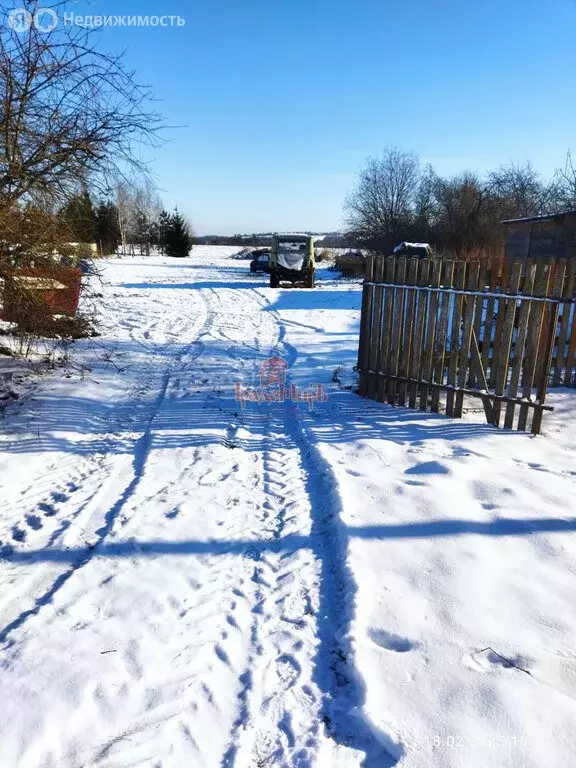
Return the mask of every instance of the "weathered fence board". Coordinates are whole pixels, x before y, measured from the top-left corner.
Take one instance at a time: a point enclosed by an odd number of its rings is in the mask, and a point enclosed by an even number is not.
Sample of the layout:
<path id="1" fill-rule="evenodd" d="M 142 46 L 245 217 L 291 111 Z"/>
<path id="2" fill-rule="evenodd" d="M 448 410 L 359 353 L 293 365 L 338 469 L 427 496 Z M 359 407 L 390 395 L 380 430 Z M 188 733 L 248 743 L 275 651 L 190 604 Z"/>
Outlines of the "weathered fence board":
<path id="1" fill-rule="evenodd" d="M 406 300 L 405 329 L 405 342 L 402 349 L 402 356 L 401 371 L 402 375 L 408 378 L 411 374 L 414 343 L 414 323 L 416 307 L 416 301 L 417 293 L 413 290 L 409 290 Z M 408 263 L 408 267 L 407 284 L 412 287 L 416 285 L 418 262 L 418 258 L 411 258 Z M 409 389 L 407 382 L 403 382 L 400 394 L 400 404 L 405 405 L 410 396 Z"/>
<path id="2" fill-rule="evenodd" d="M 495 383 L 495 394 L 499 396 L 504 395 L 508 379 L 508 369 L 509 368 L 517 306 L 517 299 L 503 298 L 501 307 L 499 301 L 499 317 L 502 317 L 501 331 L 496 358 L 499 362 L 496 368 Z M 522 271 L 522 264 L 518 262 L 513 265 L 509 280 L 508 291 L 515 296 L 518 294 Z M 502 401 L 495 401 L 493 408 L 494 424 L 499 427 Z"/>
<path id="3" fill-rule="evenodd" d="M 447 383 L 450 388 L 447 395 L 446 412 L 448 416 L 454 416 L 455 393 L 458 361 L 458 352 L 460 329 L 460 324 L 464 298 L 462 293 L 454 293 L 453 299 L 450 340 L 450 351 L 447 378 Z M 458 262 L 455 267 L 455 271 L 454 288 L 458 291 L 463 291 L 465 284 L 465 278 L 466 262 Z"/>
<path id="4" fill-rule="evenodd" d="M 509 386 L 509 395 L 513 398 L 517 397 L 528 332 L 528 324 L 531 307 L 530 302 L 526 301 L 521 306 L 518 319 L 518 330 L 516 340 L 515 356 L 512 368 Z M 531 263 L 526 266 L 526 270 L 524 280 L 524 291 L 528 294 L 532 293 L 534 287 L 535 273 L 535 265 Z M 512 429 L 513 425 L 515 407 L 513 403 L 507 403 L 504 428 Z"/>
<path id="5" fill-rule="evenodd" d="M 434 359 L 434 343 L 437 319 L 438 291 L 431 291 L 428 297 L 428 306 L 427 321 L 422 359 L 420 398 L 420 410 L 426 410 L 428 400 L 429 390 L 428 383 L 432 382 Z M 437 262 L 431 265 L 431 270 L 432 274 L 430 282 L 432 287 L 436 288 L 440 285 L 441 273 L 440 264 Z"/>
<path id="6" fill-rule="evenodd" d="M 384 289 L 379 283 L 383 283 L 383 278 L 384 264 L 382 259 L 378 259 L 374 267 L 374 281 L 376 284 L 374 288 L 372 302 L 372 330 L 370 339 L 369 358 L 369 370 L 375 371 L 375 375 L 369 375 L 368 384 L 368 396 L 374 398 L 376 394 L 378 385 L 379 360 L 381 336 L 382 324 L 381 320 L 382 308 L 382 301 Z"/>
<path id="7" fill-rule="evenodd" d="M 470 350 L 476 302 L 476 295 L 472 295 L 464 300 L 463 305 L 462 326 L 462 335 L 459 353 L 458 367 L 459 365 L 457 384 L 458 382 L 458 390 L 456 394 L 454 416 L 460 418 L 463 411 L 463 391 L 467 382 L 467 376 L 470 359 Z M 468 291 L 473 292 L 478 290 L 479 266 L 479 262 L 468 264 L 467 273 L 468 273 L 466 285 Z"/>
<path id="8" fill-rule="evenodd" d="M 552 386 L 559 386 L 563 384 L 563 372 L 568 370 L 568 348 L 569 334 L 570 330 L 574 328 L 574 305 L 569 303 L 564 303 L 561 307 L 561 318 L 558 339 L 557 352 L 554 367 Z M 568 300 L 573 296 L 576 286 L 576 253 L 574 258 L 568 261 L 567 269 L 562 292 L 562 298 Z M 567 386 L 571 386 L 570 375 L 568 373 L 568 381 L 564 382 Z M 572 336 L 576 335 L 573 330 Z"/>
<path id="9" fill-rule="evenodd" d="M 576 315 L 574 297 L 576 286 L 576 259 L 545 259 L 507 262 L 502 272 L 490 268 L 487 261 L 469 262 L 394 256 L 368 260 L 363 296 L 358 363 L 360 377 L 359 392 L 379 401 L 437 413 L 443 408 L 448 416 L 461 417 L 466 396 L 481 398 L 488 423 L 500 426 L 504 409 L 503 426 L 526 431 L 531 414 L 531 428 L 534 433 L 540 432 L 543 412 L 552 409 L 545 403 L 548 386 L 575 384 L 576 352 Z"/>
<path id="10" fill-rule="evenodd" d="M 443 292 L 440 296 L 439 320 L 436 339 L 435 352 L 435 357 L 436 361 L 433 376 L 435 381 L 443 380 L 447 346 L 450 314 L 450 294 Z M 444 263 L 442 279 L 442 285 L 445 287 L 452 287 L 454 266 L 454 262 L 449 260 Z M 431 412 L 439 412 L 441 391 L 438 387 L 434 387 L 432 394 Z"/>
<path id="11" fill-rule="evenodd" d="M 412 380 L 409 384 L 410 395 L 409 396 L 409 407 L 415 409 L 418 396 L 418 382 L 421 378 L 422 364 L 422 353 L 424 342 L 424 338 L 427 308 L 429 296 L 428 292 L 419 292 L 415 290 L 417 306 L 416 313 L 416 320 L 414 329 L 413 362 L 411 376 Z M 416 285 L 419 286 L 427 285 L 430 272 L 430 260 L 422 260 L 419 265 L 418 274 Z"/>

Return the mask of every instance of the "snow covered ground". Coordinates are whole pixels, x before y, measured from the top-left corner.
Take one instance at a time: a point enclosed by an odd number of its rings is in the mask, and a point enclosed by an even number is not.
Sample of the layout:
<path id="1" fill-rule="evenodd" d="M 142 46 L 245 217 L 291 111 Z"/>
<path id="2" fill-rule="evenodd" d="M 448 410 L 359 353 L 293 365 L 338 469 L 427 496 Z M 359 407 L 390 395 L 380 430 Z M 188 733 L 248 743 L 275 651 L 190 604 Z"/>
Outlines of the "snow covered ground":
<path id="1" fill-rule="evenodd" d="M 26 399 L 7 408 L 0 435 L 0 767 L 5 768 L 153 767 L 262 768 L 268 767 L 373 768 L 570 768 L 576 756 L 576 455 L 573 434 L 576 392 L 553 394 L 556 413 L 545 415 L 545 434 L 538 438 L 492 430 L 475 411 L 459 421 L 397 409 L 362 400 L 333 381 L 335 369 L 350 369 L 356 358 L 360 285 L 322 275 L 316 290 L 269 290 L 264 276 L 251 276 L 245 263 L 228 259 L 235 248 L 199 247 L 188 260 L 135 257 L 106 263 L 102 338 L 77 343 L 77 362 L 89 368 L 76 375 L 52 374 Z M 329 398 L 310 409 L 306 403 L 238 404 L 235 385 L 258 387 L 263 364 L 274 356 L 288 363 L 286 384 L 307 392 L 320 385 Z"/>

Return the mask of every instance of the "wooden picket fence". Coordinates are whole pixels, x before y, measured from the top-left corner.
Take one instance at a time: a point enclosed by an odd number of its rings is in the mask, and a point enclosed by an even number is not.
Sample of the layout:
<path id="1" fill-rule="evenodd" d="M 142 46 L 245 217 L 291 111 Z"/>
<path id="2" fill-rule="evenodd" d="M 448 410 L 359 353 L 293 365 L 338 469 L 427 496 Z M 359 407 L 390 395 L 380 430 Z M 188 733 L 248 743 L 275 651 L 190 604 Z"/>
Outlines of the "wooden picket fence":
<path id="1" fill-rule="evenodd" d="M 358 364 L 360 394 L 382 402 L 462 417 L 465 396 L 480 397 L 488 423 L 526 431 L 531 414 L 531 432 L 540 433 L 543 413 L 553 409 L 545 403 L 548 386 L 576 386 L 576 326 L 574 293 L 576 286 L 576 259 L 505 261 L 502 269 L 491 269 L 488 260 L 475 262 L 399 257 L 369 258 L 363 294 Z"/>

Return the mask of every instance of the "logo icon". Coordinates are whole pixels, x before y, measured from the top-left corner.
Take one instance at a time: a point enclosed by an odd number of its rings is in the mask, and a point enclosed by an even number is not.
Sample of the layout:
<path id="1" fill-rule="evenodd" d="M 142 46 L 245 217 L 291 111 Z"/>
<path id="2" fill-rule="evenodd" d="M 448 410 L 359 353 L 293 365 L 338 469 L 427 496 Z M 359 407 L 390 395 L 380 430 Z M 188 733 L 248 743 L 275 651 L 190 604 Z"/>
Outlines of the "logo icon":
<path id="1" fill-rule="evenodd" d="M 8 15 L 8 23 L 11 29 L 19 33 L 27 32 L 32 27 L 43 33 L 48 33 L 54 30 L 58 24 L 58 14 L 52 9 L 46 9 L 40 8 L 33 14 L 26 9 L 14 9 Z"/>
<path id="2" fill-rule="evenodd" d="M 265 361 L 264 362 L 260 370 L 259 375 L 261 387 L 267 387 L 276 384 L 285 384 L 286 380 L 286 373 L 288 366 L 288 362 L 279 357 L 272 357 Z"/>
<path id="3" fill-rule="evenodd" d="M 33 21 L 34 25 L 38 31 L 46 33 L 53 31 L 58 26 L 58 17 L 56 12 L 51 9 L 40 9 L 34 14 Z"/>
<path id="4" fill-rule="evenodd" d="M 13 9 L 8 15 L 8 23 L 11 29 L 17 32 L 22 33 L 29 30 L 33 23 L 33 16 L 27 9 Z"/>

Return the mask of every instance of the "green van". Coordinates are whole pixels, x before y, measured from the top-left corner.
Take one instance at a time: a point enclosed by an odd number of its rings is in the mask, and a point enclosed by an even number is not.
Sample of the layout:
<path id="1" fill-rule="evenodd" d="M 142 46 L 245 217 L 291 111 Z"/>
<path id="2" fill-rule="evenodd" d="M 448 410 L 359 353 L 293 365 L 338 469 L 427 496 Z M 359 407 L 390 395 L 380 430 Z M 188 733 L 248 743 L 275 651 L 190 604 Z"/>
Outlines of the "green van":
<path id="1" fill-rule="evenodd" d="M 315 280 L 315 265 L 314 242 L 312 237 L 307 235 L 274 235 L 272 245 L 269 265 L 270 269 L 270 288 L 278 288 L 281 282 L 288 282 L 310 288 L 314 288 Z"/>

